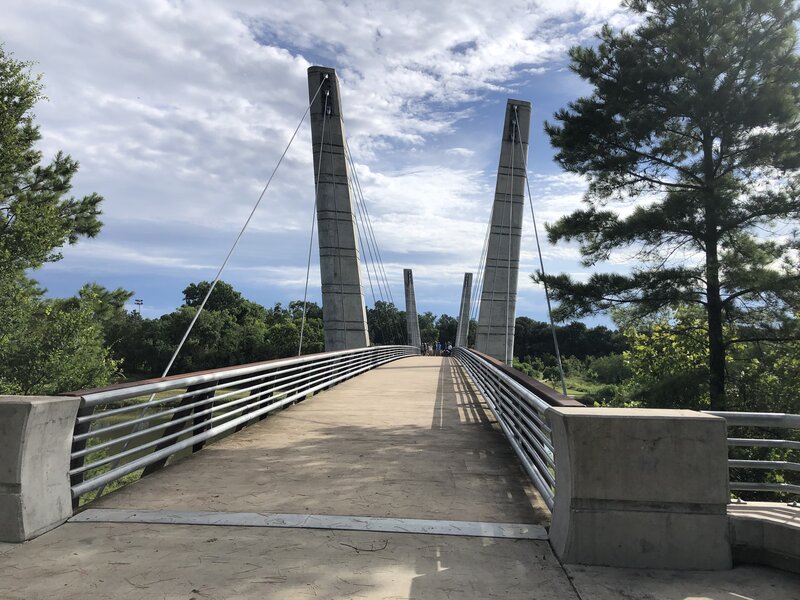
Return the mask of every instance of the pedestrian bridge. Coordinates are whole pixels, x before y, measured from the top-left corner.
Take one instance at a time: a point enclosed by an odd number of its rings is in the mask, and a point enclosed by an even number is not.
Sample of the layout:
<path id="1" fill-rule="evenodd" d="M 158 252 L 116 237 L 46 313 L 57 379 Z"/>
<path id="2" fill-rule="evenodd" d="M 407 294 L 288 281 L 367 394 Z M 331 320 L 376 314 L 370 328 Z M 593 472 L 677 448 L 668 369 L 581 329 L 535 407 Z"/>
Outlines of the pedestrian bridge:
<path id="1" fill-rule="evenodd" d="M 33 541 L 0 546 L 0 595 L 4 598 L 636 598 L 800 598 L 800 576 L 764 567 L 713 564 L 715 549 L 697 532 L 681 531 L 683 518 L 713 538 L 716 520 L 731 518 L 715 512 L 711 500 L 703 507 L 674 506 L 676 491 L 663 487 L 664 506 L 655 508 L 644 487 L 627 483 L 628 500 L 589 501 L 572 475 L 563 473 L 559 452 L 580 452 L 576 445 L 562 446 L 555 411 L 566 414 L 588 410 L 478 353 L 459 348 L 454 358 L 420 357 L 412 347 L 373 347 L 183 375 L 29 402 L 26 436 L 41 447 L 19 461 L 45 471 L 47 491 L 41 493 L 42 472 L 21 473 L 19 534 Z M 641 457 L 615 454 L 614 431 L 623 425 L 612 415 L 607 422 L 595 421 L 611 442 L 595 449 L 619 467 L 642 463 L 659 477 L 670 476 L 672 467 L 659 464 L 658 440 L 640 437 Z M 759 520 L 739 510 L 738 522 L 773 534 L 768 521 L 796 531 L 784 544 L 797 544 L 798 509 L 762 503 L 749 507 L 770 516 Z M 569 560 L 570 553 L 588 551 L 553 529 L 570 527 L 578 521 L 599 561 Z M 620 529 L 617 533 L 580 518 L 591 511 Z M 603 477 L 609 494 L 627 475 L 614 475 L 613 464 Z M 696 421 L 687 416 L 671 434 L 681 438 Z M 580 431 L 581 422 L 567 419 L 565 431 Z M 0 407 L 7 412 L 22 405 L 7 399 Z M 674 570 L 653 570 L 652 557 Z M 742 528 L 730 527 L 734 539 L 744 540 Z M 696 480 L 687 472 L 683 487 L 692 489 Z M 608 568 L 625 561 L 640 569 Z M 643 514 L 650 532 L 635 525 Z M 573 496 L 566 507 L 558 498 L 562 493 Z M 654 423 L 651 419 L 637 427 L 643 433 Z M 716 423 L 719 417 L 699 417 L 702 423 Z M 676 426 L 662 415 L 663 428 Z M 4 539 L 11 529 L 4 516 Z M 70 422 L 66 436 L 57 428 Z M 663 516 L 673 524 L 662 531 Z"/>
<path id="2" fill-rule="evenodd" d="M 800 599 L 800 552 L 800 508 L 778 503 L 729 504 L 731 490 L 778 492 L 796 498 L 800 487 L 791 481 L 729 480 L 728 468 L 797 472 L 800 464 L 788 461 L 728 460 L 728 445 L 799 450 L 799 442 L 773 436 L 783 428 L 800 428 L 799 415 L 589 408 L 510 368 L 513 356 L 518 275 L 525 188 L 534 219 L 526 166 L 531 104 L 509 99 L 504 119 L 496 191 L 474 287 L 471 273 L 465 273 L 453 357 L 423 357 L 411 269 L 404 270 L 408 346 L 372 345 L 365 309 L 359 247 L 370 256 L 364 265 L 373 300 L 394 301 L 346 138 L 338 82 L 332 68 L 309 68 L 309 104 L 295 134 L 308 113 L 311 123 L 326 353 L 185 374 L 50 397 L 0 397 L 0 599 L 168 598 L 172 599 L 295 598 L 658 599 Z M 251 218 L 247 219 L 164 372 L 168 373 Z M 477 308 L 476 350 L 467 349 L 472 312 Z M 303 317 L 297 354 L 303 351 Z M 270 177 L 250 216 L 269 187 Z"/>

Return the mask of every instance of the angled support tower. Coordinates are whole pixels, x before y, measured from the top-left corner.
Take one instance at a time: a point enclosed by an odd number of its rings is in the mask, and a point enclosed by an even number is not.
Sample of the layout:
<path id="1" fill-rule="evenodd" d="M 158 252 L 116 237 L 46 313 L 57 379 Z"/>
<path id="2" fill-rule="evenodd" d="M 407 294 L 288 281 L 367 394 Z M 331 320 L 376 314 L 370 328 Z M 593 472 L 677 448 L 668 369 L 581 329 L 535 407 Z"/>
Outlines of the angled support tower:
<path id="1" fill-rule="evenodd" d="M 316 207 L 319 241 L 325 346 L 326 352 L 365 347 L 369 345 L 368 329 L 359 264 L 359 253 L 344 140 L 345 135 L 338 81 L 334 69 L 315 66 L 308 70 L 311 127 L 316 194 Z"/>
<path id="2" fill-rule="evenodd" d="M 469 326 L 471 306 L 470 305 L 472 285 L 472 273 L 465 273 L 464 278 L 458 323 L 455 345 L 459 347 L 468 347 L 468 342 Z"/>
<path id="3" fill-rule="evenodd" d="M 508 99 L 506 110 L 496 188 L 493 207 L 480 304 L 476 349 L 511 365 L 513 354 L 515 316 L 525 181 L 531 106 L 529 102 Z"/>
<path id="4" fill-rule="evenodd" d="M 406 313 L 407 333 L 408 344 L 419 348 L 421 345 L 421 339 L 418 316 L 416 306 L 412 270 L 410 269 L 404 269 L 404 280 Z"/>

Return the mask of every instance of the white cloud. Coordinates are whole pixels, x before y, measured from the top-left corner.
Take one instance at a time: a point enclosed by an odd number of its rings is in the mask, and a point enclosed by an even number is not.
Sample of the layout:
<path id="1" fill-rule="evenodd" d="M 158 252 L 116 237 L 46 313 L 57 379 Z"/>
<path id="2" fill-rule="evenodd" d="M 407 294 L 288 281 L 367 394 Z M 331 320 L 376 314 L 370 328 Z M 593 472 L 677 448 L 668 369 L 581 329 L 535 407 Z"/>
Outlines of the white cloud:
<path id="1" fill-rule="evenodd" d="M 475 151 L 470 149 L 458 147 L 453 147 L 455 148 L 450 148 L 446 150 L 446 154 L 463 157 L 470 157 L 474 155 Z"/>
<path id="2" fill-rule="evenodd" d="M 321 61 L 338 69 L 350 144 L 397 300 L 402 267 L 412 266 L 419 281 L 433 289 L 448 285 L 448 300 L 457 304 L 464 270 L 476 269 L 494 190 L 498 122 L 487 125 L 481 118 L 500 103 L 498 94 L 529 93 L 522 83 L 560 71 L 568 46 L 586 40 L 605 19 L 623 25 L 631 21 L 614 0 L 574 0 L 559 4 L 513 0 L 501 10 L 483 1 L 429 3 L 421 0 L 393 4 L 304 0 L 283 3 L 248 0 L 176 2 L 165 0 L 78 2 L 6 0 L 0 26 L 0 40 L 20 59 L 37 61 L 36 70 L 44 72 L 48 102 L 36 107 L 46 156 L 61 148 L 82 162 L 75 193 L 102 192 L 105 228 L 99 239 L 68 249 L 65 260 L 38 273 L 46 283 L 48 269 L 75 270 L 77 277 L 116 272 L 116 284 L 135 288 L 142 268 L 174 273 L 176 290 L 190 279 L 210 278 L 229 247 L 296 126 L 308 101 L 307 67 Z M 302 127 L 230 266 L 230 277 L 295 297 L 302 288 L 314 190 L 309 130 Z M 586 185 L 582 178 L 548 171 L 532 175 L 531 184 L 540 227 L 577 207 Z M 545 245 L 545 257 L 561 263 L 574 259 L 575 249 Z M 416 291 L 425 299 L 425 285 Z"/>

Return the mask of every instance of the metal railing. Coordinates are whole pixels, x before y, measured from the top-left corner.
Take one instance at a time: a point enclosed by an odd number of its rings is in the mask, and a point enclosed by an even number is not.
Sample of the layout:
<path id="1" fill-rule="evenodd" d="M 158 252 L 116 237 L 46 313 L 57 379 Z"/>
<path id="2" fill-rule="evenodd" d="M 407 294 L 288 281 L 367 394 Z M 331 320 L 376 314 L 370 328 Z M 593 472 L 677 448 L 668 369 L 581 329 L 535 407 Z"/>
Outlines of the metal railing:
<path id="1" fill-rule="evenodd" d="M 546 411 L 553 405 L 583 406 L 581 404 L 548 389 L 542 384 L 481 353 L 461 347 L 453 349 L 453 355 L 466 370 L 482 394 L 505 435 L 519 458 L 524 469 L 542 496 L 549 509 L 553 510 L 555 487 L 555 467 L 551 431 L 545 416 Z"/>
<path id="2" fill-rule="evenodd" d="M 82 397 L 74 430 L 70 469 L 72 497 L 76 499 L 93 490 L 102 490 L 109 484 L 141 469 L 144 475 L 163 467 L 169 457 L 181 452 L 197 451 L 209 440 L 239 429 L 277 409 L 302 400 L 313 394 L 366 371 L 400 358 L 418 354 L 420 350 L 411 346 L 377 346 L 369 348 L 316 354 L 295 358 L 275 360 L 124 384 L 101 389 L 78 391 L 66 395 Z"/>
<path id="3" fill-rule="evenodd" d="M 779 413 L 728 412 L 716 411 L 703 411 L 707 413 L 725 418 L 729 429 L 736 428 L 800 429 L 800 415 Z M 800 463 L 784 460 L 756 460 L 728 459 L 729 469 L 756 469 L 788 472 L 800 472 Z M 781 439 L 737 437 L 728 437 L 728 447 L 771 448 L 799 451 L 800 441 Z M 800 495 L 800 485 L 782 482 L 731 481 L 730 489 L 734 491 L 762 491 L 788 493 L 796 496 Z"/>

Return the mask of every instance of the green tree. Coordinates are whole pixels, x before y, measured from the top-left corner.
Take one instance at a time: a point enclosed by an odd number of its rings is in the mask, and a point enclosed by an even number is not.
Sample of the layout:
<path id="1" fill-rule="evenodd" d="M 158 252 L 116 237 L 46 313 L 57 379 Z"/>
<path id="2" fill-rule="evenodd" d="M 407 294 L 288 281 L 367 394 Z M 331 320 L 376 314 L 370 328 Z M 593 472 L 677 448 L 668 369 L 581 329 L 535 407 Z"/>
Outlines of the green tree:
<path id="1" fill-rule="evenodd" d="M 119 363 L 113 359 L 104 344 L 102 328 L 94 318 L 94 304 L 91 298 L 72 303 L 43 300 L 41 290 L 30 280 L 18 274 L 15 280 L 0 278 L 0 313 L 3 323 L 0 333 L 0 394 L 47 395 L 104 385 L 118 373 Z"/>
<path id="2" fill-rule="evenodd" d="M 420 334 L 422 342 L 433 343 L 438 340 L 439 331 L 435 324 L 436 320 L 436 316 L 431 311 L 427 311 L 418 315 L 419 320 Z"/>
<path id="3" fill-rule="evenodd" d="M 468 336 L 468 347 L 472 348 L 474 347 L 477 335 L 478 324 L 475 319 L 470 319 L 469 323 Z"/>
<path id="4" fill-rule="evenodd" d="M 457 317 L 452 317 L 446 314 L 441 314 L 436 321 L 436 327 L 438 331 L 438 338 L 444 346 L 447 342 L 454 343 L 458 326 L 458 321 Z"/>
<path id="5" fill-rule="evenodd" d="M 600 383 L 609 384 L 618 384 L 629 378 L 632 374 L 629 368 L 625 364 L 623 354 L 610 354 L 605 356 L 589 357 L 588 362 L 589 373 L 592 378 Z"/>
<path id="6" fill-rule="evenodd" d="M 41 76 L 31 74 L 31 63 L 16 60 L 0 45 L 0 278 L 61 259 L 58 249 L 67 243 L 74 244 L 83 236 L 94 237 L 100 231 L 99 208 L 102 197 L 94 193 L 80 198 L 68 197 L 72 179 L 78 168 L 78 162 L 59 151 L 47 165 L 42 163 L 42 153 L 35 146 L 42 136 L 34 122 L 33 108 L 35 104 L 44 98 Z"/>
<path id="7" fill-rule="evenodd" d="M 233 286 L 224 281 L 220 280 L 215 286 L 204 308 L 210 310 L 223 310 L 232 311 L 238 314 L 242 308 L 244 299 L 240 292 L 236 291 Z M 190 283 L 183 291 L 184 301 L 184 305 L 195 308 L 199 308 L 203 301 L 211 286 L 211 282 L 206 281 L 202 281 L 198 283 Z"/>
<path id="8" fill-rule="evenodd" d="M 408 343 L 405 311 L 399 311 L 393 303 L 379 300 L 374 303 L 373 308 L 367 308 L 368 327 L 372 344 L 379 345 L 388 345 L 393 344 L 404 345 Z"/>
<path id="9" fill-rule="evenodd" d="M 118 371 L 118 363 L 112 359 L 103 342 L 103 332 L 96 319 L 100 306 L 96 289 L 86 288 L 79 297 L 66 301 L 46 300 L 35 282 L 25 276 L 25 271 L 62 258 L 59 250 L 65 243 L 74 244 L 83 236 L 94 237 L 100 231 L 99 206 L 102 199 L 97 193 L 78 198 L 70 197 L 71 181 L 78 168 L 78 162 L 59 151 L 49 163 L 42 163 L 42 154 L 35 146 L 42 136 L 34 121 L 33 108 L 43 98 L 41 76 L 31 74 L 31 64 L 17 60 L 0 45 L 0 393 L 49 394 L 106 384 Z"/>
<path id="10" fill-rule="evenodd" d="M 630 275 L 594 273 L 587 282 L 578 282 L 565 275 L 534 277 L 546 281 L 560 305 L 557 314 L 561 319 L 606 310 L 618 304 L 633 304 L 643 313 L 682 303 L 700 304 L 706 312 L 710 406 L 722 410 L 725 402 L 726 341 L 723 335 L 724 322 L 770 322 L 769 330 L 754 332 L 753 339 L 786 337 L 782 327 L 796 312 L 798 278 L 797 237 L 764 236 L 761 230 L 777 223 L 793 227 L 800 216 L 800 119 L 800 69 L 795 22 L 800 18 L 799 6 L 791 0 L 626 0 L 625 4 L 644 20 L 633 32 L 616 32 L 606 25 L 599 34 L 599 47 L 574 47 L 570 52 L 572 70 L 593 86 L 591 95 L 578 99 L 555 115 L 556 124 L 545 124 L 552 144 L 558 151 L 556 159 L 567 170 L 588 177 L 587 206 L 549 226 L 550 242 L 577 240 L 586 266 L 608 259 L 614 250 L 638 248 L 638 266 Z M 623 213 L 608 208 L 610 202 L 635 204 Z"/>
<path id="11" fill-rule="evenodd" d="M 708 408 L 708 349 L 706 324 L 700 311 L 691 309 L 678 310 L 673 320 L 663 320 L 641 329 L 629 328 L 625 333 L 630 349 L 623 353 L 625 365 L 632 375 L 624 384 L 622 398 L 630 404 L 654 408 L 689 408 L 699 410 Z"/>
<path id="12" fill-rule="evenodd" d="M 566 325 L 556 327 L 556 332 L 561 352 L 565 356 L 574 356 L 582 360 L 590 356 L 598 356 L 621 352 L 627 347 L 623 335 L 617 331 L 613 331 L 604 326 L 588 327 L 583 323 L 577 322 L 572 322 Z M 514 355 L 518 357 L 526 357 L 548 355 L 555 355 L 550 324 L 522 316 L 516 318 L 515 325 Z"/>

